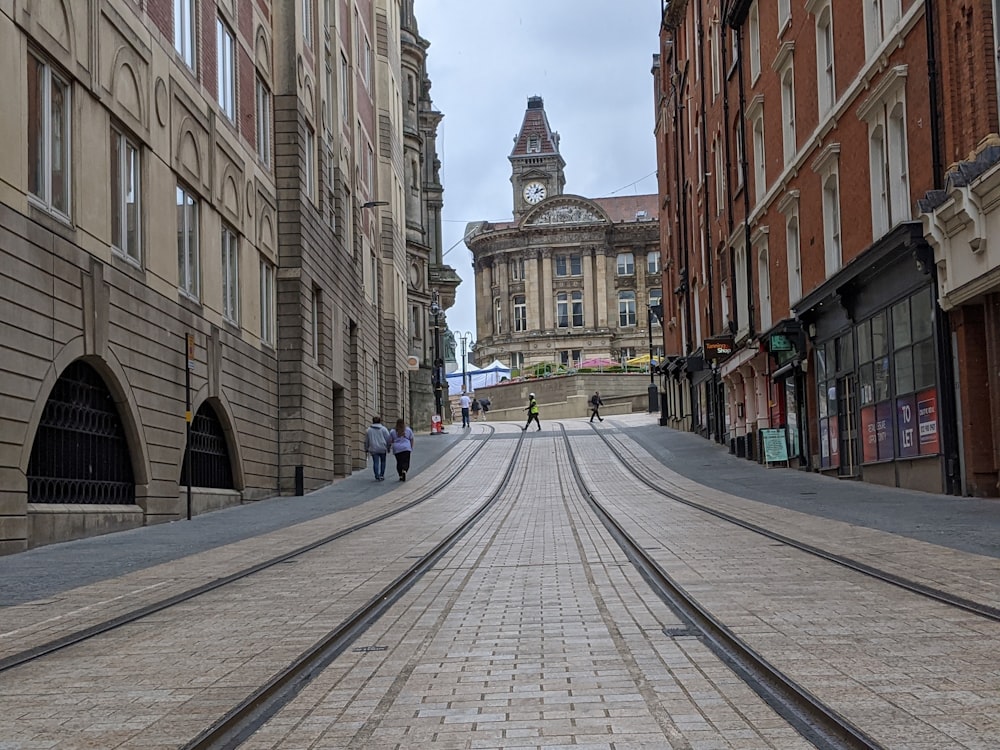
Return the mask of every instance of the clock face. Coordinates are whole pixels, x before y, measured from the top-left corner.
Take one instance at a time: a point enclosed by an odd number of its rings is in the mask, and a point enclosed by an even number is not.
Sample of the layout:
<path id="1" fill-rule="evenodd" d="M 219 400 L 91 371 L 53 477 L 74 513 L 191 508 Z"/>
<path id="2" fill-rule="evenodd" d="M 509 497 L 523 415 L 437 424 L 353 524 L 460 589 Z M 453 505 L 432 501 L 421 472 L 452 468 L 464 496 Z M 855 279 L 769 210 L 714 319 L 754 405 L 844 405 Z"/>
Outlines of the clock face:
<path id="1" fill-rule="evenodd" d="M 545 198 L 546 194 L 546 188 L 541 182 L 530 182 L 524 187 L 523 194 L 524 200 L 530 204 L 536 204 Z"/>

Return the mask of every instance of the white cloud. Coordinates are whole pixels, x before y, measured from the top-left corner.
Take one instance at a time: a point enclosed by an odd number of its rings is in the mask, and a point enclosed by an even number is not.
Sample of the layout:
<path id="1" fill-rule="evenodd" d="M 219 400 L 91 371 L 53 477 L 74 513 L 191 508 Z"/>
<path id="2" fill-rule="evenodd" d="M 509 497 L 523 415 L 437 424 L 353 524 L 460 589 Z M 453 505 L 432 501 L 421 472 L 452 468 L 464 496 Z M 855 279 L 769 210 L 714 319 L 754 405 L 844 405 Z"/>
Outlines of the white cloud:
<path id="1" fill-rule="evenodd" d="M 508 157 L 530 96 L 542 96 L 550 126 L 561 135 L 560 150 L 566 163 L 566 192 L 592 197 L 656 193 L 652 58 L 658 47 L 660 0 L 415 0 L 415 13 L 420 35 L 429 41 L 428 66 L 435 107 L 443 113 L 438 145 L 444 189 L 443 243 L 447 261 L 462 277 L 455 306 L 447 312 L 451 330 L 476 331 L 474 285 L 471 256 L 461 239 L 468 221 L 511 219 L 513 200 Z"/>

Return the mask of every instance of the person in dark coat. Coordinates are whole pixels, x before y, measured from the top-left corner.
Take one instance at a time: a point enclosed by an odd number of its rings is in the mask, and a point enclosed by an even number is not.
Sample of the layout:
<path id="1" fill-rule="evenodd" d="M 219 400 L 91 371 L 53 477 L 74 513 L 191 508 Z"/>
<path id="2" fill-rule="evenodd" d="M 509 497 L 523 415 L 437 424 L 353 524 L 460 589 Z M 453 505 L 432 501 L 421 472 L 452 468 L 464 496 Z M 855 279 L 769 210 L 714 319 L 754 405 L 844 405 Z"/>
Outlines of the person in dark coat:
<path id="1" fill-rule="evenodd" d="M 600 406 L 603 406 L 603 402 L 598 391 L 596 391 L 591 397 L 589 401 L 591 412 L 590 422 L 592 423 L 595 417 L 602 422 L 603 420 L 599 413 Z"/>

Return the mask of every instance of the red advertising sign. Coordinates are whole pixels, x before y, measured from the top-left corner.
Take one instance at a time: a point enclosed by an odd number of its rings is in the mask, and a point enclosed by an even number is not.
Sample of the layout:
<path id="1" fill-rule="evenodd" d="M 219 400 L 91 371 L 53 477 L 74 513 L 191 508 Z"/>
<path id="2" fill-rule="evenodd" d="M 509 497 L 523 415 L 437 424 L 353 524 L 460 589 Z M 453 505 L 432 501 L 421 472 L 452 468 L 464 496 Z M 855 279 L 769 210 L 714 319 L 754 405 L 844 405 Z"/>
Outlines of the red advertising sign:
<path id="1" fill-rule="evenodd" d="M 878 433 L 876 413 L 876 407 L 873 405 L 861 409 L 861 432 L 863 444 L 862 446 L 863 462 L 868 463 L 873 462 L 878 460 Z"/>
<path id="2" fill-rule="evenodd" d="M 938 426 L 937 401 L 936 389 L 931 388 L 916 395 L 916 405 L 919 439 L 919 451 L 921 455 L 932 455 L 940 452 L 940 446 Z"/>

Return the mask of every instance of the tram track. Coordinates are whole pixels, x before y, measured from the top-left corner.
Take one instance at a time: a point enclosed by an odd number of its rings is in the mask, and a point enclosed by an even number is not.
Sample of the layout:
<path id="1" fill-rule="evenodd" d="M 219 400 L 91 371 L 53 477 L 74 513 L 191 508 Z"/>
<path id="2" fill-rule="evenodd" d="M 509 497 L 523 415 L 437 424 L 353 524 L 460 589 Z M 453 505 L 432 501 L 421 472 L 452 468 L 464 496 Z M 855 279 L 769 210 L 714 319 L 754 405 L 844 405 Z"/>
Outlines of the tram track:
<path id="1" fill-rule="evenodd" d="M 0 674 L 21 666 L 35 662 L 51 654 L 94 638 L 184 603 L 295 559 L 416 507 L 437 495 L 454 482 L 469 464 L 487 445 L 495 432 L 495 427 L 488 425 L 489 434 L 483 439 L 446 474 L 433 485 L 409 502 L 339 530 L 326 536 L 194 587 L 140 606 L 118 615 L 0 658 Z"/>
<path id="2" fill-rule="evenodd" d="M 293 700 L 312 679 L 342 653 L 374 622 L 394 604 L 456 544 L 465 534 L 469 532 L 507 491 L 514 474 L 509 468 L 494 491 L 463 521 L 430 550 L 419 557 L 408 568 L 350 616 L 305 650 L 289 665 L 275 674 L 256 690 L 183 747 L 183 750 L 221 750 L 237 747 Z M 509 464 L 511 468 L 516 466 L 524 443 L 524 436 L 520 435 Z"/>
<path id="3" fill-rule="evenodd" d="M 778 669 L 736 635 L 674 580 L 646 551 L 611 514 L 589 488 L 579 468 L 572 445 L 564 426 L 560 425 L 574 478 L 586 502 L 656 594 L 693 629 L 700 633 L 707 646 L 803 737 L 822 750 L 880 750 L 880 744 Z M 606 444 L 620 461 L 631 471 L 627 463 L 605 438 Z"/>
<path id="4" fill-rule="evenodd" d="M 643 463 L 642 458 L 620 444 L 613 444 L 604 432 L 594 429 L 595 433 L 629 473 L 648 488 L 663 497 L 790 547 L 912 593 L 975 615 L 993 622 L 1000 622 L 1000 608 L 979 602 L 906 578 L 855 559 L 788 536 L 662 488 L 656 481 L 636 470 L 634 465 Z"/>

